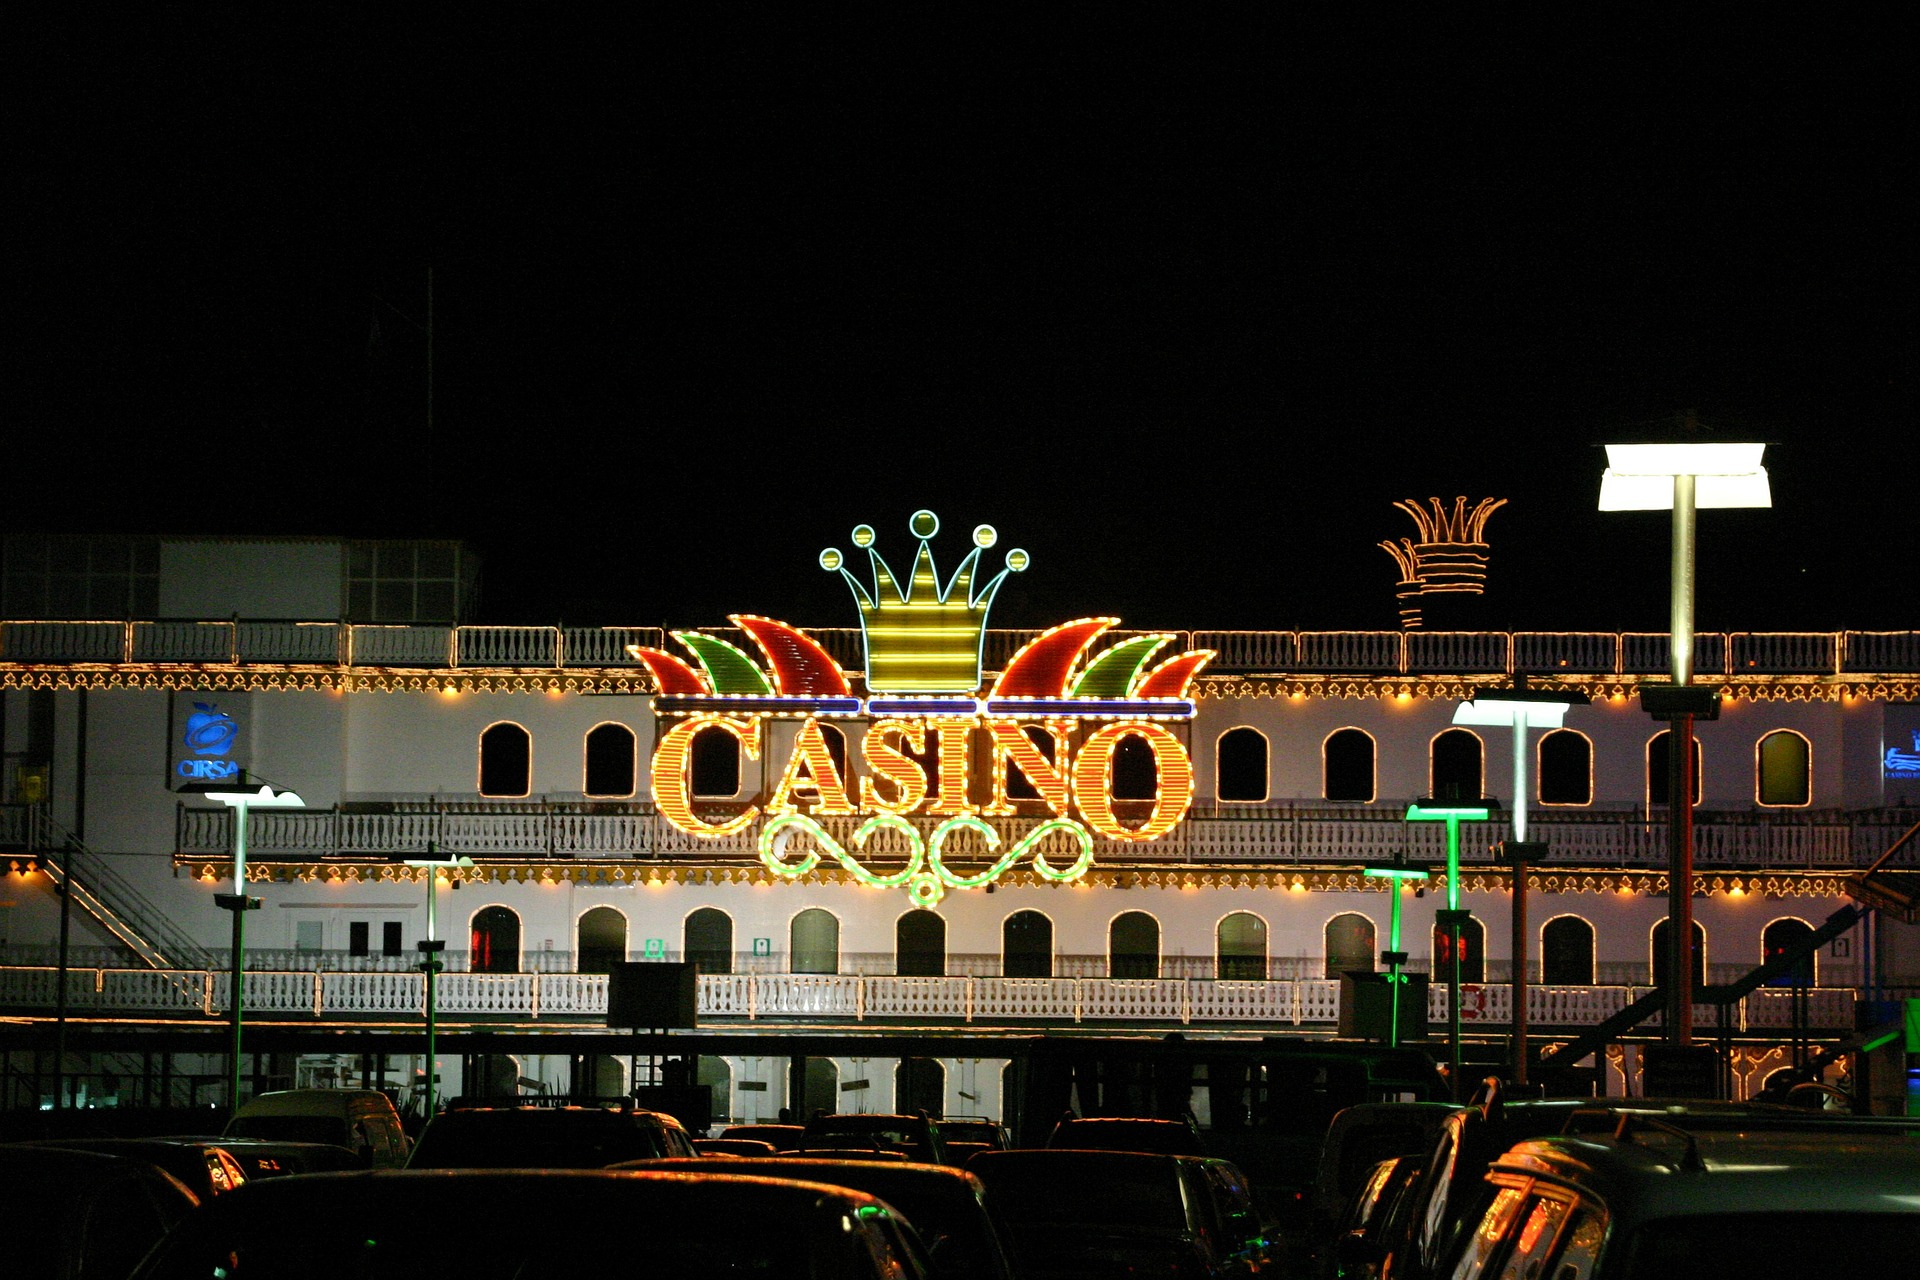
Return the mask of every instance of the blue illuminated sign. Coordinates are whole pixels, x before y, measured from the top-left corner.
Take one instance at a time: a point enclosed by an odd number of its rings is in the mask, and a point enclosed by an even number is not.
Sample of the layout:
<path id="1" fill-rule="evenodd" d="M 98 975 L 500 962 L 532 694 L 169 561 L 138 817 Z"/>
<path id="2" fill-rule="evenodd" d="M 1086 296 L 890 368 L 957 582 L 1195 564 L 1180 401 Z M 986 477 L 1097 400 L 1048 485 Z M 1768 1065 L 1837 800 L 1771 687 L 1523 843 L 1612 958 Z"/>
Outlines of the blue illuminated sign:
<path id="1" fill-rule="evenodd" d="M 1886 748 L 1884 760 L 1884 777 L 1890 780 L 1920 779 L 1920 730 L 1911 731 L 1913 750 L 1907 751 L 1892 747 Z"/>
<path id="2" fill-rule="evenodd" d="M 176 761 L 175 771 L 180 778 L 203 781 L 221 781 L 237 777 L 242 771 L 238 762 L 225 758 L 233 747 L 240 727 L 232 716 L 218 709 L 216 704 L 195 701 L 180 741 L 194 755 Z"/>

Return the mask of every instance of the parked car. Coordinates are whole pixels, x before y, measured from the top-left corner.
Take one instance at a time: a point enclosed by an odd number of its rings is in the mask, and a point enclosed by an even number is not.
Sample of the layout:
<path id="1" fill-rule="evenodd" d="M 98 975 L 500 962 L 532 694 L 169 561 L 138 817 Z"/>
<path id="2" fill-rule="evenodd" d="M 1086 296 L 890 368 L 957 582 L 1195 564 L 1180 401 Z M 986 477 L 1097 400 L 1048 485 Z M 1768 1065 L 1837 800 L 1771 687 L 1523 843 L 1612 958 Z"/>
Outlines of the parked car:
<path id="1" fill-rule="evenodd" d="M 777 1152 L 771 1143 L 759 1140 L 736 1138 L 693 1138 L 692 1144 L 697 1154 L 703 1156 L 759 1157 L 775 1156 Z"/>
<path id="2" fill-rule="evenodd" d="M 554 1107 L 511 1106 L 453 1108 L 433 1118 L 421 1133 L 408 1164 L 409 1169 L 596 1169 L 627 1160 L 661 1156 L 692 1156 L 696 1154 L 683 1126 L 670 1115 L 629 1107 Z"/>
<path id="3" fill-rule="evenodd" d="M 925 1245 L 936 1275 L 961 1280 L 1005 1280 L 1011 1273 L 1002 1241 L 986 1204 L 984 1184 L 975 1175 L 950 1167 L 908 1162 L 827 1160 L 801 1156 L 774 1156 L 769 1158 L 729 1160 L 720 1171 L 730 1176 L 739 1174 L 783 1177 L 852 1188 L 878 1197 L 906 1216 Z M 669 1159 L 637 1162 L 622 1167 L 686 1171 L 701 1170 L 700 1161 Z"/>
<path id="4" fill-rule="evenodd" d="M 9 1220 L 5 1250 L 0 1252 L 6 1275 L 39 1280 L 122 1280 L 174 1225 L 196 1209 L 199 1199 L 177 1179 L 144 1159 L 50 1146 L 0 1144 L 0 1187 Z"/>
<path id="5" fill-rule="evenodd" d="M 1723 1277 L 1910 1274 L 1920 1253 L 1920 1150 L 1910 1132 L 1837 1124 L 1819 1128 L 1696 1129 L 1686 1120 L 1643 1115 L 1625 1117 L 1613 1133 L 1556 1136 L 1518 1144 L 1495 1161 L 1486 1178 L 1495 1194 L 1464 1237 L 1464 1250 L 1452 1274 L 1460 1280 L 1497 1276 L 1553 1277 L 1557 1280 L 1719 1280 Z"/>
<path id="6" fill-rule="evenodd" d="M 1197 1130 L 1191 1120 L 1136 1117 L 1077 1117 L 1068 1115 L 1057 1123 L 1045 1144 L 1049 1147 L 1095 1150 L 1143 1151 L 1177 1155 L 1206 1155 Z"/>
<path id="7" fill-rule="evenodd" d="M 777 1150 L 783 1151 L 796 1149 L 804 1138 L 805 1130 L 804 1125 L 767 1123 L 734 1125 L 723 1128 L 718 1136 L 723 1139 L 748 1139 L 768 1142 Z"/>
<path id="8" fill-rule="evenodd" d="M 1371 1173 L 1390 1158 L 1431 1152 L 1442 1120 L 1461 1108 L 1451 1102 L 1364 1102 L 1337 1112 L 1321 1145 L 1319 1163 L 1310 1197 L 1308 1235 L 1317 1244 L 1329 1239 L 1340 1227 L 1340 1220 Z"/>
<path id="9" fill-rule="evenodd" d="M 1334 1280 L 1364 1280 L 1376 1272 L 1384 1251 L 1380 1243 L 1389 1232 L 1397 1205 L 1407 1197 L 1424 1163 L 1424 1156 L 1408 1155 L 1380 1161 L 1372 1168 L 1327 1237 L 1310 1247 L 1314 1274 Z"/>
<path id="10" fill-rule="evenodd" d="M 135 1280 L 205 1280 L 209 1277 L 459 1277 L 463 1280 L 546 1280 L 603 1273 L 621 1258 L 633 1274 L 703 1280 L 749 1276 L 843 1277 L 847 1280 L 927 1280 L 929 1262 L 910 1226 L 881 1199 L 842 1187 L 766 1178 L 642 1171 L 408 1170 L 327 1174 L 256 1181 L 185 1219 L 135 1273 Z"/>
<path id="11" fill-rule="evenodd" d="M 899 1152 L 910 1161 L 935 1164 L 949 1163 L 939 1124 L 925 1115 L 844 1113 L 815 1116 L 806 1123 L 802 1140 L 796 1150 L 811 1152 L 835 1151 L 846 1152 L 862 1149 Z"/>
<path id="12" fill-rule="evenodd" d="M 982 1117 L 960 1117 L 946 1116 L 940 1122 L 942 1136 L 950 1145 L 957 1142 L 978 1143 L 985 1149 L 998 1150 L 1010 1149 L 1013 1144 L 1005 1124 Z"/>
<path id="13" fill-rule="evenodd" d="M 1473 1103 L 1443 1118 L 1405 1215 L 1396 1215 L 1395 1230 L 1380 1242 L 1384 1255 L 1378 1268 L 1384 1280 L 1435 1280 L 1449 1274 L 1466 1223 L 1478 1220 L 1490 1194 L 1483 1177 L 1493 1160 L 1518 1142 L 1557 1133 L 1586 1115 L 1610 1127 L 1624 1110 L 1686 1118 L 1690 1123 L 1723 1125 L 1768 1116 L 1819 1122 L 1822 1114 L 1763 1104 L 1674 1099 L 1577 1100 L 1573 1099 L 1503 1101 L 1497 1083 L 1490 1081 Z"/>
<path id="14" fill-rule="evenodd" d="M 1155 1153 L 1051 1148 L 980 1153 L 967 1166 L 985 1184 L 988 1204 L 1011 1247 L 1017 1274 L 1036 1280 L 1063 1280 L 1091 1276 L 1145 1274 L 1209 1278 L 1253 1275 L 1264 1269 L 1272 1253 L 1239 1170 L 1226 1161 Z"/>
<path id="15" fill-rule="evenodd" d="M 88 1151 L 146 1161 L 176 1178 L 201 1201 L 238 1188 L 248 1179 L 241 1165 L 218 1141 L 187 1138 L 58 1138 L 35 1140 L 18 1145 Z"/>
<path id="16" fill-rule="evenodd" d="M 392 1102 L 383 1092 L 370 1089 L 322 1089 L 317 1088 L 269 1092 L 259 1095 L 241 1105 L 222 1132 L 227 1137 L 325 1143 L 344 1147 L 358 1155 L 368 1168 L 400 1168 L 407 1162 L 409 1143 Z"/>
<path id="17" fill-rule="evenodd" d="M 195 1138 L 187 1140 L 213 1143 L 229 1154 L 240 1166 L 248 1179 L 318 1172 L 342 1172 L 366 1167 L 364 1161 L 352 1151 L 333 1144 L 216 1137 Z"/>

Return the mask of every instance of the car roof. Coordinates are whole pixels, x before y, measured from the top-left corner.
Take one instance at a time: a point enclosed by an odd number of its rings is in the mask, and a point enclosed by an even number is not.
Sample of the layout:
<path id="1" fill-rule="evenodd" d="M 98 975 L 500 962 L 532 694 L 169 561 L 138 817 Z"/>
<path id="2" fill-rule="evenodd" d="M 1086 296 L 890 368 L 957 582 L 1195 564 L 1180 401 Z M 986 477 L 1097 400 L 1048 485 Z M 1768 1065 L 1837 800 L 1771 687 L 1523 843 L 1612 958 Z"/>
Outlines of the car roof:
<path id="1" fill-rule="evenodd" d="M 981 1184 L 977 1176 L 955 1167 L 918 1162 L 823 1159 L 800 1156 L 739 1157 L 720 1159 L 700 1156 L 659 1158 L 627 1162 L 614 1167 L 688 1172 L 694 1171 L 771 1176 L 852 1186 L 886 1198 L 880 1187 L 911 1188 L 924 1193 L 952 1192 L 971 1196 L 977 1194 Z"/>
<path id="2" fill-rule="evenodd" d="M 1674 1126 L 1629 1126 L 1620 1134 L 1558 1135 L 1520 1143 L 1496 1161 L 1489 1176 L 1532 1175 L 1598 1195 L 1614 1213 L 1632 1221 L 1707 1213 L 1766 1213 L 1803 1211 L 1920 1212 L 1920 1137 L 1894 1128 L 1840 1124 L 1805 1129 L 1717 1128 L 1686 1131 Z"/>

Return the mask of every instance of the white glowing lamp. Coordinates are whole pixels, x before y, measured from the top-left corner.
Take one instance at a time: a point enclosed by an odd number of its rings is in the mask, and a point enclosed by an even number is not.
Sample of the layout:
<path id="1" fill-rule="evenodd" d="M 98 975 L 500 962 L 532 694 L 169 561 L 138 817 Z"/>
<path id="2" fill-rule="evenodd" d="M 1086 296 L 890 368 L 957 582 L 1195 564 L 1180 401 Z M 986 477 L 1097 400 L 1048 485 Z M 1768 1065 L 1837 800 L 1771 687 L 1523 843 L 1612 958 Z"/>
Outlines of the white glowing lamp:
<path id="1" fill-rule="evenodd" d="M 1697 508 L 1746 508 L 1771 506 L 1769 476 L 1762 462 L 1764 443 L 1686 443 L 1606 445 L 1608 465 L 1602 477 L 1599 510 L 1669 510 L 1675 506 L 1674 476 L 1694 477 L 1693 505 Z"/>

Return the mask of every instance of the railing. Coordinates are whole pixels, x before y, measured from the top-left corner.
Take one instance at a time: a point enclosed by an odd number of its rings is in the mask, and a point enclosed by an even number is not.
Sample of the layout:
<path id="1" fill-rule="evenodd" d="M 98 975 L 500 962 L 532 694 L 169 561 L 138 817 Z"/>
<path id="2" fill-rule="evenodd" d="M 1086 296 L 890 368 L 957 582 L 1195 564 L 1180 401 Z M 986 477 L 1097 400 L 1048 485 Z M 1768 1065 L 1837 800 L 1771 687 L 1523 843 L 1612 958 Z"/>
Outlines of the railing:
<path id="1" fill-rule="evenodd" d="M 189 663 L 557 669 L 634 666 L 628 645 L 664 646 L 665 633 L 654 627 L 458 626 L 234 619 L 131 621 L 13 621 L 0 623 L 0 662 L 48 664 Z M 1214 649 L 1210 671 L 1316 674 L 1528 673 L 1582 675 L 1657 675 L 1669 669 L 1668 637 L 1665 633 L 1344 631 L 1196 631 L 1173 634 L 1181 647 Z M 1881 632 L 1700 633 L 1696 638 L 1695 669 L 1699 675 L 1920 673 L 1920 630 Z M 854 627 L 808 629 L 843 667 L 856 671 L 865 665 L 860 631 Z M 985 638 L 986 665 L 996 671 L 1037 631 L 990 629 Z"/>
<path id="2" fill-rule="evenodd" d="M 950 977 L 733 973 L 699 976 L 697 1012 L 706 1019 L 807 1019 L 838 1023 L 879 1021 L 1224 1024 L 1323 1026 L 1339 1021 L 1341 984 L 1325 979 L 1272 980 Z M 343 1018 L 424 1014 L 424 976 L 414 972 L 249 971 L 244 975 L 246 1006 L 251 1013 Z M 565 973 L 447 973 L 438 980 L 436 1009 L 449 1018 L 605 1020 L 608 981 L 604 975 Z M 68 972 L 68 1006 L 88 1014 L 160 1014 L 220 1016 L 228 1007 L 232 976 L 225 971 L 76 968 Z M 1827 1033 L 1853 1029 L 1854 990 L 1826 987 L 1795 991 L 1768 987 L 1726 1006 L 1726 1030 L 1741 1033 L 1791 1028 L 1796 994 L 1803 994 L 1807 1029 Z M 1647 992 L 1647 986 L 1529 986 L 1528 1022 L 1541 1033 L 1597 1024 Z M 47 967 L 0 967 L 0 1010 L 44 1010 L 58 1003 L 57 970 Z M 1512 988 L 1505 984 L 1462 985 L 1462 1029 L 1502 1028 L 1512 1021 Z M 1429 988 L 1428 1020 L 1435 1029 L 1447 1023 L 1448 991 L 1437 985 Z M 1721 1005 L 1697 1005 L 1696 1022 L 1703 1035 L 1721 1028 Z"/>
<path id="3" fill-rule="evenodd" d="M 319 809 L 254 813 L 249 826 L 249 853 L 261 859 L 394 858 L 426 851 L 519 861 L 598 859 L 722 863 L 758 861 L 753 832 L 708 841 L 683 832 L 642 803 L 610 814 L 578 801 L 481 802 L 425 796 L 393 804 L 409 812 L 349 813 Z M 1097 865 L 1352 865 L 1392 858 L 1401 849 L 1418 862 L 1444 859 L 1444 833 L 1439 824 L 1405 822 L 1403 802 L 1384 802 L 1373 807 L 1322 804 L 1200 805 L 1170 835 L 1146 844 L 1095 838 Z M 1702 868 L 1838 870 L 1864 866 L 1880 855 L 1916 817 L 1904 810 L 1758 812 L 1696 810 L 1695 861 Z M 1667 864 L 1665 811 L 1542 809 L 1529 814 L 1529 837 L 1549 844 L 1552 865 L 1658 867 Z M 231 811 L 181 804 L 176 813 L 177 856 L 223 858 L 231 852 Z M 1491 846 L 1509 836 L 1511 818 L 1499 818 L 1466 826 L 1461 859 L 1476 866 L 1492 862 Z M 1039 818 L 988 818 L 1005 843 L 1021 838 Z M 821 825 L 850 849 L 857 818 L 824 818 Z M 1899 854 L 1900 865 L 1920 864 L 1920 844 Z"/>
<path id="4" fill-rule="evenodd" d="M 147 964 L 159 969 L 205 961 L 206 951 L 170 919 L 170 915 L 70 831 L 49 816 L 44 805 L 17 806 L 25 815 L 18 825 L 24 848 L 31 850 L 53 881 L 67 890 L 72 901 Z"/>

